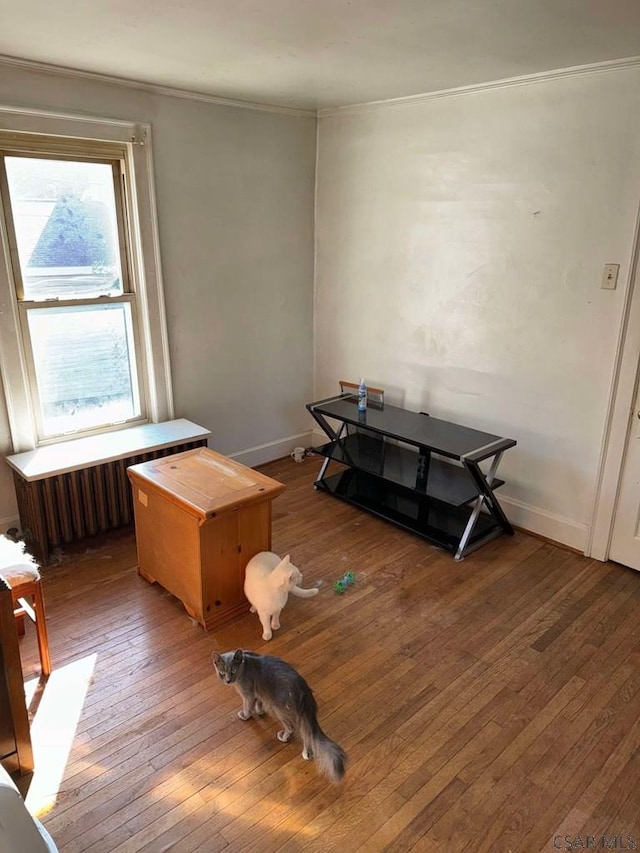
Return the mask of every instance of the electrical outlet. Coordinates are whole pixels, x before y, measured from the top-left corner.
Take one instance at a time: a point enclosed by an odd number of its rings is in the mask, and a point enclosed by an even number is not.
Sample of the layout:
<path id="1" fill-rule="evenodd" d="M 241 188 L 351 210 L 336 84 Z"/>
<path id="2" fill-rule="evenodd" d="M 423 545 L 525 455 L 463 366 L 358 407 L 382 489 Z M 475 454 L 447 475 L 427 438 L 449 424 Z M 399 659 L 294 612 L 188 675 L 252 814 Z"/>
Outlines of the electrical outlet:
<path id="1" fill-rule="evenodd" d="M 619 269 L 620 264 L 605 264 L 603 271 L 601 284 L 601 288 L 614 290 L 616 288 Z"/>

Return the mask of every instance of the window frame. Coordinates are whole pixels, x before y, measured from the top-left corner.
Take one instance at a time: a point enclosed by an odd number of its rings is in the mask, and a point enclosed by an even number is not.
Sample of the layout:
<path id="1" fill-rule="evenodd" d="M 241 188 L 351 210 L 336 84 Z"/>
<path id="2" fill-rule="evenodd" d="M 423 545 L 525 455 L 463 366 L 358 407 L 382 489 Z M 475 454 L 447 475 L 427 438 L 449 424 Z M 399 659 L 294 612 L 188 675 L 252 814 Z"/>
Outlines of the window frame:
<path id="1" fill-rule="evenodd" d="M 42 144 L 42 153 L 91 160 L 101 151 L 111 155 L 100 160 L 114 160 L 111 143 L 117 143 L 123 160 L 123 179 L 115 195 L 122 206 L 122 222 L 129 248 L 123 259 L 123 296 L 133 303 L 137 365 L 145 416 L 125 423 L 74 433 L 73 437 L 110 432 L 147 422 L 157 423 L 173 418 L 173 405 L 155 197 L 150 126 L 146 124 L 0 107 L 0 132 L 6 142 L 8 136 L 17 143 Z M 26 321 L 26 310 L 35 303 L 19 302 L 11 254 L 16 235 L 11 235 L 4 214 L 0 211 L 0 363 L 14 454 L 41 445 L 63 442 L 71 436 L 38 439 L 37 412 L 32 399 L 32 368 L 22 323 Z M 97 297 L 95 301 L 119 301 L 121 297 Z"/>
<path id="2" fill-rule="evenodd" d="M 143 354 L 139 331 L 139 322 L 136 299 L 133 293 L 128 292 L 121 295 L 110 297 L 104 296 L 87 299 L 57 299 L 53 301 L 24 301 L 19 303 L 18 308 L 26 365 L 29 378 L 29 390 L 35 427 L 37 446 L 63 441 L 69 438 L 77 438 L 101 434 L 108 431 L 141 425 L 148 422 L 146 407 L 147 397 Z M 129 305 L 131 327 L 135 356 L 135 368 L 137 384 L 134 395 L 140 398 L 140 414 L 121 422 L 115 422 L 94 427 L 57 434 L 53 436 L 45 436 L 40 399 L 28 314 L 32 311 L 103 305 L 125 305 Z"/>

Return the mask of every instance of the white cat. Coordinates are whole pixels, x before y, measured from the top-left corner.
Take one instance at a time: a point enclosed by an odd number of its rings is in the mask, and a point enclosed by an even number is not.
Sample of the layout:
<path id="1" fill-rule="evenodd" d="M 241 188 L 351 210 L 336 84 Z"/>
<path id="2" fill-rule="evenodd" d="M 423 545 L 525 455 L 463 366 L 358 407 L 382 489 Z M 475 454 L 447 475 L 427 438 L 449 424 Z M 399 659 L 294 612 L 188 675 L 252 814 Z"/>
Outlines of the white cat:
<path id="1" fill-rule="evenodd" d="M 303 577 L 299 569 L 290 562 L 290 554 L 281 559 L 276 553 L 264 551 L 255 555 L 246 566 L 245 575 L 244 592 L 251 605 L 250 612 L 257 612 L 263 627 L 263 640 L 272 639 L 272 631 L 280 628 L 279 616 L 287 601 L 289 592 L 299 597 L 305 598 L 315 596 L 318 592 L 318 588 L 303 589 L 298 586 L 302 581 Z"/>

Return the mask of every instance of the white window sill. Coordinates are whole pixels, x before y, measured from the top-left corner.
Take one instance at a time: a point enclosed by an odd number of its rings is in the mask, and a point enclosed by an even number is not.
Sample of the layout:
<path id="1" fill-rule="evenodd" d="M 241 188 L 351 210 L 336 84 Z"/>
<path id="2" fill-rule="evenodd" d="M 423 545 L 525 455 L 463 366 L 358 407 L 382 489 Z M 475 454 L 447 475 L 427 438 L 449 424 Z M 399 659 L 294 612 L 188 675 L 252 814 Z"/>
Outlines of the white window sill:
<path id="1" fill-rule="evenodd" d="M 31 482 L 152 451 L 212 436 L 211 432 L 185 419 L 177 419 L 168 422 L 147 424 L 101 435 L 69 440 L 6 457 L 6 461 L 24 480 Z"/>

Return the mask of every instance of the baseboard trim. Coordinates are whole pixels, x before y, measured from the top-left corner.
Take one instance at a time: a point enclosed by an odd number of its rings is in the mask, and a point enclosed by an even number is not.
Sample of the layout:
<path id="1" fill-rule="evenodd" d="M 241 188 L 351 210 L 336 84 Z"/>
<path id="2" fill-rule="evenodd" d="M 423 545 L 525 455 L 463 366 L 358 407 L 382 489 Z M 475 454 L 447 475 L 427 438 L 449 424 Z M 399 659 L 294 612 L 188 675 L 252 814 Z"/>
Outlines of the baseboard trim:
<path id="1" fill-rule="evenodd" d="M 309 430 L 298 434 L 233 453 L 225 454 L 228 456 L 249 467 L 255 467 L 259 465 L 289 456 L 295 447 L 302 446 L 306 448 L 311 445 L 312 437 L 312 432 Z"/>
<path id="2" fill-rule="evenodd" d="M 539 508 L 518 501 L 500 493 L 496 493 L 499 501 L 512 524 L 519 529 L 538 536 L 550 542 L 564 546 L 580 554 L 585 554 L 588 536 L 588 525 L 571 520 Z"/>
<path id="3" fill-rule="evenodd" d="M 516 526 L 514 528 L 515 532 L 524 534 L 539 541 L 547 543 L 557 548 L 579 556 L 584 556 L 584 553 L 579 549 L 574 548 L 561 542 L 554 540 L 535 532 Z"/>

